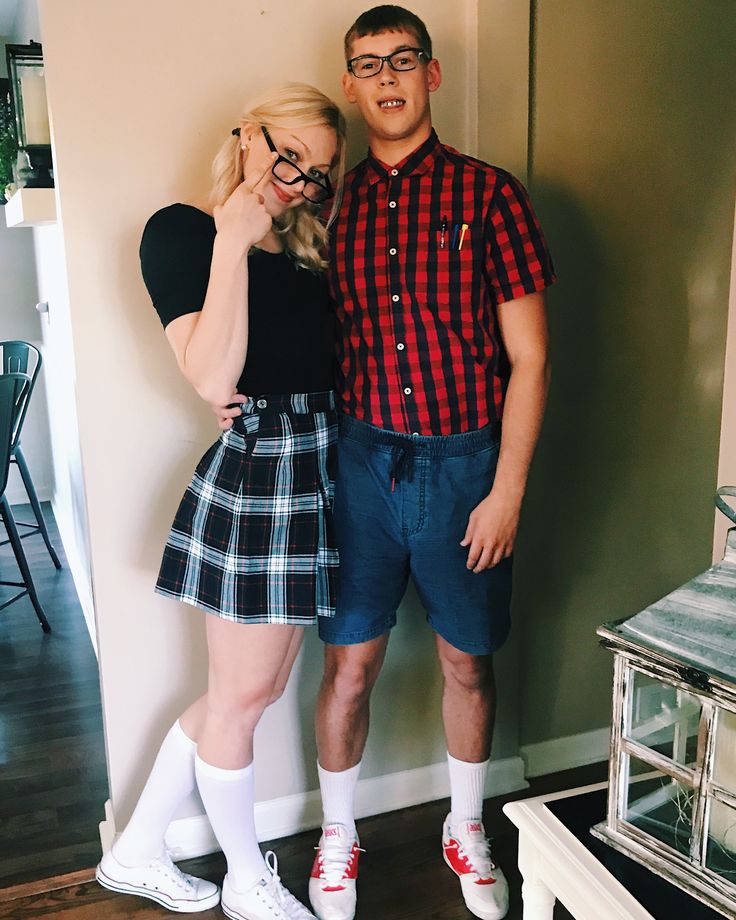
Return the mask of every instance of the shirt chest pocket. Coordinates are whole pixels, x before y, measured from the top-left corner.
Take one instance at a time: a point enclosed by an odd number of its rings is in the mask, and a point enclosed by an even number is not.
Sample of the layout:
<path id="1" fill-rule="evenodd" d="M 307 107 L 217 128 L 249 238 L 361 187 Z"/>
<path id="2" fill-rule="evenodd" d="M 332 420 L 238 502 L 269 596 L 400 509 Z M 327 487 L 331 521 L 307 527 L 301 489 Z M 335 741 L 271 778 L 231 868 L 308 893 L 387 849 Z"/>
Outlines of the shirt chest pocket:
<path id="1" fill-rule="evenodd" d="M 439 306 L 457 305 L 470 302 L 477 286 L 482 264 L 482 231 L 480 226 L 448 221 L 447 229 L 443 232 L 440 225 L 423 236 L 418 242 L 416 276 L 417 281 L 414 286 L 418 296 L 423 296 L 430 305 L 434 302 Z"/>

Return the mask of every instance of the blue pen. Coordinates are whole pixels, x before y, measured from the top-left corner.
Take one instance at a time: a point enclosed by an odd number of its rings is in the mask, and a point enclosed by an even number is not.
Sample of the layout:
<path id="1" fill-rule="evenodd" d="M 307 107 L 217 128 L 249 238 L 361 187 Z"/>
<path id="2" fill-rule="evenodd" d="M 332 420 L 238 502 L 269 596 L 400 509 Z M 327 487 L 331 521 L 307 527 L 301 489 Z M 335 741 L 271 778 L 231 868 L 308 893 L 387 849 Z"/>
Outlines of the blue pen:
<path id="1" fill-rule="evenodd" d="M 455 249 L 459 231 L 461 225 L 457 224 L 454 227 L 451 245 L 450 249 Z"/>

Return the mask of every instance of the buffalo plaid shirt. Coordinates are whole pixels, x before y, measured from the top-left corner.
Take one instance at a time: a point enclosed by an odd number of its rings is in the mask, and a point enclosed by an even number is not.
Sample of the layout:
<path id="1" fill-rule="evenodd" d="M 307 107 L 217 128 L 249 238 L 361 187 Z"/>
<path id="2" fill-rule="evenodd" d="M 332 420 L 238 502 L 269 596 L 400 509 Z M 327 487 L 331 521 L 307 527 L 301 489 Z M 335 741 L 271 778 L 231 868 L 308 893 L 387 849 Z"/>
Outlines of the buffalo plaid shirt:
<path id="1" fill-rule="evenodd" d="M 498 304 L 544 289 L 556 279 L 541 229 L 522 185 L 508 173 L 444 146 L 433 131 L 425 142 L 394 168 L 385 166 L 371 154 L 348 174 L 339 215 L 332 231 L 330 246 L 330 285 L 338 320 L 338 395 L 342 412 L 385 430 L 424 435 L 448 435 L 477 429 L 501 418 L 510 367 L 500 336 L 496 312 Z"/>

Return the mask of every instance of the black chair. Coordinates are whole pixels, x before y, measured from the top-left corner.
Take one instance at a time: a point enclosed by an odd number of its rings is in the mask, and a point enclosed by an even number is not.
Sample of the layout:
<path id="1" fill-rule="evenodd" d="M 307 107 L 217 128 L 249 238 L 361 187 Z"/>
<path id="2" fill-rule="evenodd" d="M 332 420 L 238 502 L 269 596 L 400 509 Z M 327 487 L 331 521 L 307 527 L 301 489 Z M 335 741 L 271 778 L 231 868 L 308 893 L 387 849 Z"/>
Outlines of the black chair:
<path id="1" fill-rule="evenodd" d="M 33 511 L 35 523 L 16 521 L 17 526 L 25 529 L 21 534 L 22 539 L 40 532 L 56 569 L 61 569 L 62 565 L 51 542 L 35 488 L 20 443 L 21 431 L 30 399 L 41 368 L 42 360 L 39 350 L 29 343 L 17 340 L 0 341 L 2 352 L 2 374 L 22 373 L 30 377 L 30 385 L 24 394 L 13 436 L 10 459 L 16 463 Z M 8 542 L 2 540 L 0 547 Z"/>
<path id="2" fill-rule="evenodd" d="M 8 482 L 13 441 L 18 425 L 18 421 L 27 402 L 27 394 L 32 385 L 32 379 L 26 373 L 9 373 L 0 376 L 0 514 L 8 535 L 8 540 L 3 542 L 11 544 L 23 581 L 19 583 L 14 581 L 0 580 L 0 585 L 24 589 L 0 605 L 1 611 L 17 600 L 28 595 L 44 632 L 49 633 L 51 629 L 37 595 L 23 547 L 22 541 L 5 494 Z"/>

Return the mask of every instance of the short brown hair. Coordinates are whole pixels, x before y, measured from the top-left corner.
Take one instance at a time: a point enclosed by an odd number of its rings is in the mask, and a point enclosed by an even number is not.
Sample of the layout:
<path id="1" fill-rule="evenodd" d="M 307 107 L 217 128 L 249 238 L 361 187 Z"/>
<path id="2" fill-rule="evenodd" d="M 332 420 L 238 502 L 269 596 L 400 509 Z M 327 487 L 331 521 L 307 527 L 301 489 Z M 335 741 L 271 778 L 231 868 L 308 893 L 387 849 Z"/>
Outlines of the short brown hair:
<path id="1" fill-rule="evenodd" d="M 354 39 L 389 31 L 405 31 L 413 33 L 419 46 L 426 52 L 428 59 L 432 59 L 432 42 L 424 22 L 415 14 L 398 5 L 384 4 L 370 9 L 361 14 L 346 33 L 344 41 L 345 56 L 347 61 L 350 57 Z"/>

